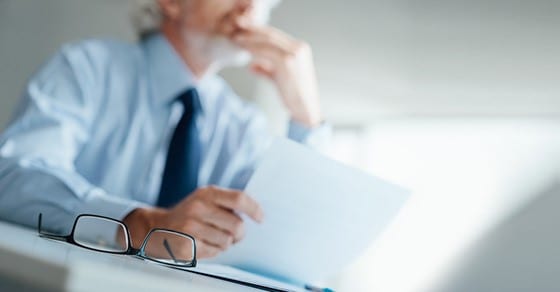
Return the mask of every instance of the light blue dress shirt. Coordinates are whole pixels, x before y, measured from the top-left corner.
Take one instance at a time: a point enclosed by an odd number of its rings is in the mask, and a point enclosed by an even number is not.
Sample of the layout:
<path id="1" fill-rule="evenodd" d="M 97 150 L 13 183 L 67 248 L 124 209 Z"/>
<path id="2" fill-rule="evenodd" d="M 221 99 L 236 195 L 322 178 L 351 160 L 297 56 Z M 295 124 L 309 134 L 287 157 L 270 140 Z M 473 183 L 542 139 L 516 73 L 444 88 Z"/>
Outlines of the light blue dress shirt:
<path id="1" fill-rule="evenodd" d="M 251 175 L 259 158 L 269 145 L 271 138 L 265 118 L 254 106 L 241 100 L 221 78 L 213 75 L 197 82 L 164 36 L 157 34 L 137 44 L 106 40 L 90 40 L 64 46 L 28 83 L 21 103 L 10 125 L 0 137 L 0 219 L 35 227 L 40 211 L 47 228 L 57 231 L 68 231 L 75 217 L 82 213 L 93 213 L 122 220 L 134 208 L 156 204 L 167 152 L 172 133 L 182 114 L 182 104 L 175 99 L 187 88 L 196 87 L 200 94 L 201 110 L 195 121 L 202 145 L 202 154 L 198 180 L 199 186 L 214 185 L 230 188 L 243 189 Z M 325 125 L 311 131 L 291 121 L 287 137 L 302 143 L 316 145 L 328 139 L 330 129 Z"/>

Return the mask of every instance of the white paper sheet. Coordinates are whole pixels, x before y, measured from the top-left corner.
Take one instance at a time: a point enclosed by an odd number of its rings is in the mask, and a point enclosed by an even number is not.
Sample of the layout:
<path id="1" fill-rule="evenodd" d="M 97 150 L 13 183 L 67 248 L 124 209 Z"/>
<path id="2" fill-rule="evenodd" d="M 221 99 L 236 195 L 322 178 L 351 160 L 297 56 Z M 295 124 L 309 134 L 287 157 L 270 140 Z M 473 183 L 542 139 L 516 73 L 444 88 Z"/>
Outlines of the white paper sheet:
<path id="1" fill-rule="evenodd" d="M 285 139 L 277 139 L 267 153 L 248 184 L 246 192 L 261 204 L 265 213 L 264 222 L 259 225 L 246 218 L 246 235 L 243 240 L 216 258 L 211 262 L 229 265 L 248 271 L 283 281 L 299 284 L 311 283 L 323 280 L 344 268 L 363 252 L 396 215 L 408 196 L 408 192 L 404 189 L 332 160 L 303 146 Z"/>

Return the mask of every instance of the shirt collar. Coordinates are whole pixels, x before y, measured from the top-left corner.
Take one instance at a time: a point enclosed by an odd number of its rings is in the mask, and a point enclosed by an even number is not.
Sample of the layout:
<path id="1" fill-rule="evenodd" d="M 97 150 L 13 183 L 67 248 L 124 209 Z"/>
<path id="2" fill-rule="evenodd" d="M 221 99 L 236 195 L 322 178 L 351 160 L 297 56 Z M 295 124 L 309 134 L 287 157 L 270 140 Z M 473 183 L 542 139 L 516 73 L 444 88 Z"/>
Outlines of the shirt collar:
<path id="1" fill-rule="evenodd" d="M 179 95 L 190 88 L 196 88 L 200 97 L 200 110 L 204 112 L 205 102 L 205 97 L 209 84 L 209 78 L 204 78 L 201 80 L 197 80 L 189 68 L 183 61 L 166 38 L 160 33 L 156 33 L 141 42 L 145 55 L 148 68 L 149 79 L 152 84 L 155 100 L 162 104 L 172 104 Z"/>

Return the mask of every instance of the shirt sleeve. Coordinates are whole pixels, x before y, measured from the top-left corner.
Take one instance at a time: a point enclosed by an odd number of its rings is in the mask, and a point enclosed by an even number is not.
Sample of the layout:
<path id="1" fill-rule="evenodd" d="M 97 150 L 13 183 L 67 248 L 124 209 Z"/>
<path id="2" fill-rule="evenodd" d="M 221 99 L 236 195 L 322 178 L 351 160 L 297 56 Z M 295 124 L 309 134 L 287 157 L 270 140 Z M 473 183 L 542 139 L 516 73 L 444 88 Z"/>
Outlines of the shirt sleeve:
<path id="1" fill-rule="evenodd" d="M 91 213 L 121 219 L 134 209 L 143 204 L 114 196 L 91 184 L 77 172 L 74 162 L 84 144 L 88 142 L 100 103 L 96 83 L 96 75 L 90 62 L 91 57 L 75 46 L 66 46 L 31 79 L 26 88 L 20 105 L 11 123 L 0 138 L 0 218 L 8 221 L 33 227 L 37 225 L 38 214 L 43 213 L 44 228 L 59 232 L 68 232 L 76 216 L 85 213 Z"/>
<path id="2" fill-rule="evenodd" d="M 226 153 L 232 153 L 227 169 L 223 186 L 235 189 L 244 189 L 248 183 L 258 164 L 273 140 L 267 120 L 263 113 L 257 109 L 252 105 L 247 104 L 244 117 L 241 123 L 230 123 L 228 131 L 235 133 L 242 133 L 241 137 L 237 138 L 240 142 L 235 151 L 229 151 Z M 291 120 L 288 126 L 287 138 L 320 152 L 327 152 L 332 134 L 331 126 L 326 122 L 315 128 L 309 128 L 296 122 Z"/>
<path id="3" fill-rule="evenodd" d="M 288 138 L 294 141 L 308 146 L 316 150 L 324 153 L 327 149 L 332 137 L 332 128 L 330 124 L 324 122 L 317 127 L 313 128 L 309 128 L 293 120 L 290 120 L 288 128 Z"/>

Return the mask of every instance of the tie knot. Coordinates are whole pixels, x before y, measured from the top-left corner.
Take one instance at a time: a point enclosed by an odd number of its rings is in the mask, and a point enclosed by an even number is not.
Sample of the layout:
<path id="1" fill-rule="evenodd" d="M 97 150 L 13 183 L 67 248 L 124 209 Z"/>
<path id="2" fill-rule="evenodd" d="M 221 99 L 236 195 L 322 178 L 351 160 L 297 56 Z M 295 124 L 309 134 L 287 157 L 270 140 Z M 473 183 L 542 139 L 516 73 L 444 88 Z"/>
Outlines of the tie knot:
<path id="1" fill-rule="evenodd" d="M 190 112 L 194 113 L 196 110 L 197 112 L 200 107 L 200 102 L 198 93 L 196 89 L 195 88 L 191 88 L 182 93 L 178 98 L 183 104 L 185 111 L 186 112 Z"/>

